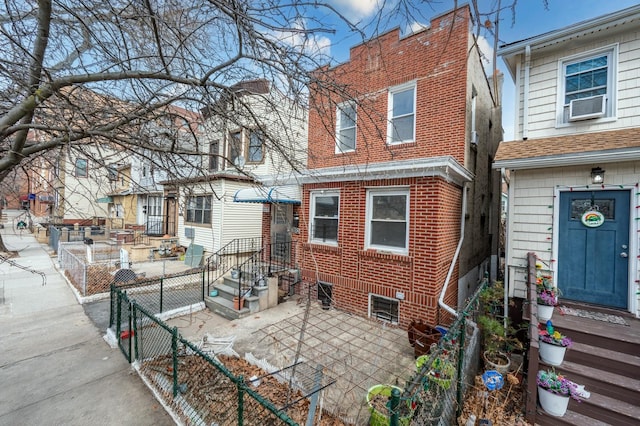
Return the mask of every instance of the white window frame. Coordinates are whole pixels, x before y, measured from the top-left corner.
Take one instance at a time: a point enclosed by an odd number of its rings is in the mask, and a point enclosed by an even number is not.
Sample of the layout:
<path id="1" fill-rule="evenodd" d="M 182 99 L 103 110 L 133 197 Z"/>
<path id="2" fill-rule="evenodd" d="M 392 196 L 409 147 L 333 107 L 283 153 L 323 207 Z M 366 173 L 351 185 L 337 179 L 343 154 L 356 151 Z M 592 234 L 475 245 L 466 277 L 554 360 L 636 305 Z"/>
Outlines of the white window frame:
<path id="1" fill-rule="evenodd" d="M 85 158 L 78 158 L 75 160 L 74 167 L 74 174 L 76 178 L 88 178 L 89 170 L 89 164 L 87 159 Z M 80 166 L 79 164 L 80 162 L 84 162 L 84 167 Z"/>
<path id="2" fill-rule="evenodd" d="M 366 209 L 365 240 L 365 249 L 370 249 L 393 252 L 400 254 L 408 254 L 409 248 L 409 239 L 410 193 L 410 189 L 405 187 L 399 188 L 387 188 L 383 189 L 373 188 L 367 190 Z M 406 211 L 405 224 L 405 243 L 404 248 L 375 244 L 371 242 L 372 232 L 372 222 L 374 221 L 372 217 L 373 209 L 373 199 L 377 196 L 405 196 L 406 200 L 405 213 Z"/>
<path id="3" fill-rule="evenodd" d="M 257 129 L 251 129 L 248 133 L 246 151 L 246 163 L 254 164 L 258 164 L 264 162 L 265 139 L 265 135 L 261 130 Z M 260 158 L 256 159 L 252 158 L 252 147 L 255 148 L 253 143 L 256 139 L 253 138 L 255 137 L 259 143 L 259 150 Z"/>
<path id="4" fill-rule="evenodd" d="M 368 317 L 392 324 L 398 324 L 400 315 L 400 305 L 398 300 L 391 298 L 372 293 L 369 294 L 369 298 Z M 374 298 L 382 299 L 387 300 L 391 303 L 395 304 L 397 307 L 397 315 L 394 321 L 392 314 L 389 314 L 389 318 L 385 318 L 384 316 L 379 316 L 373 312 Z"/>
<path id="5" fill-rule="evenodd" d="M 388 94 L 388 117 L 387 140 L 387 144 L 391 145 L 415 142 L 416 138 L 416 121 L 417 113 L 416 115 L 417 95 L 417 85 L 415 81 L 403 84 L 389 89 Z M 395 141 L 393 139 L 393 120 L 397 118 L 403 118 L 413 115 L 413 121 L 412 136 L 410 139 L 406 139 Z M 394 96 L 399 93 L 404 92 L 409 90 L 413 90 L 413 108 L 412 113 L 395 116 L 393 116 L 394 102 Z"/>
<path id="6" fill-rule="evenodd" d="M 340 191 L 326 191 L 322 190 L 320 191 L 314 191 L 310 192 L 310 217 L 311 217 L 309 229 L 309 241 L 313 243 L 336 246 L 338 245 L 338 239 L 340 223 Z M 335 240 L 316 238 L 314 236 L 316 213 L 316 199 L 319 197 L 337 197 L 338 210 L 335 219 L 337 222 L 337 234 Z M 327 217 L 323 217 L 321 218 L 327 219 Z"/>
<path id="7" fill-rule="evenodd" d="M 566 82 L 565 71 L 567 66 L 575 63 L 580 62 L 596 57 L 606 55 L 608 58 L 608 67 L 605 115 L 595 121 L 608 120 L 615 120 L 617 113 L 617 101 L 616 97 L 617 89 L 617 81 L 618 45 L 614 44 L 600 49 L 587 52 L 562 58 L 558 62 L 558 67 L 557 88 L 558 86 L 556 105 L 557 103 L 557 127 L 561 127 L 574 126 L 580 123 L 591 123 L 595 120 L 587 120 L 586 122 L 565 120 L 565 108 L 568 108 L 568 104 L 565 104 Z"/>
<path id="8" fill-rule="evenodd" d="M 338 105 L 336 109 L 335 153 L 338 154 L 348 152 L 352 152 L 356 150 L 357 124 L 357 104 L 352 100 L 350 101 L 344 102 Z M 347 108 L 352 108 L 354 113 L 353 121 L 353 125 L 348 127 L 343 127 L 342 118 L 343 114 L 347 115 L 344 110 Z M 353 130 L 353 147 L 347 146 L 342 140 L 342 132 Z"/>
<path id="9" fill-rule="evenodd" d="M 200 194 L 186 197 L 184 222 L 195 225 L 211 225 L 213 218 L 213 200 L 211 195 Z M 201 212 L 201 220 L 195 221 L 196 212 Z M 198 198 L 202 198 L 202 207 L 198 209 L 197 204 Z M 207 211 L 210 219 L 206 222 L 205 218 Z M 193 218 L 194 220 L 188 220 Z"/>

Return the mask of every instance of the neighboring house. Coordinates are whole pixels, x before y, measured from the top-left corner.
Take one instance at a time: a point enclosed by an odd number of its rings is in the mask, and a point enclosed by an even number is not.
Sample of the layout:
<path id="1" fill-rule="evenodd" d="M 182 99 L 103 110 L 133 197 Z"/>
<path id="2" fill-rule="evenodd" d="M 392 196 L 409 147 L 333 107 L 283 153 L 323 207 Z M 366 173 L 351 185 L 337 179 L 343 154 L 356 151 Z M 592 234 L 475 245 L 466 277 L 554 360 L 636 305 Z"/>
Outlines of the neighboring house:
<path id="1" fill-rule="evenodd" d="M 301 266 L 302 278 L 322 300 L 350 312 L 405 326 L 413 320 L 424 320 L 432 324 L 448 320 L 438 301 L 449 313 L 461 306 L 491 265 L 492 275 L 497 271 L 500 177 L 490 166 L 502 132 L 498 94 L 492 94 L 492 82 L 486 77 L 472 31 L 472 15 L 467 5 L 433 18 L 428 28 L 406 36 L 396 29 L 351 49 L 349 61 L 333 68 L 317 70 L 317 78 L 340 91 L 324 91 L 321 84 L 310 88 L 308 176 L 304 178 L 299 238 L 303 241 Z"/>
<path id="2" fill-rule="evenodd" d="M 172 191 L 179 194 L 178 236 L 182 246 L 196 245 L 202 246 L 206 254 L 211 254 L 235 239 L 261 237 L 263 233 L 262 220 L 269 220 L 272 209 L 284 209 L 286 215 L 293 216 L 291 204 L 300 204 L 299 191 L 292 171 L 304 167 L 306 159 L 306 110 L 300 109 L 268 81 L 260 79 L 240 82 L 233 86 L 215 103 L 203 111 L 205 117 L 201 130 L 205 141 L 202 145 L 202 167 L 208 174 L 186 179 L 177 179 L 164 182 L 166 191 Z M 268 207 L 273 202 L 275 207 Z"/>
<path id="3" fill-rule="evenodd" d="M 151 236 L 176 236 L 177 228 L 177 195 L 173 192 L 165 192 L 162 182 L 173 179 L 192 178 L 202 173 L 200 156 L 184 154 L 178 152 L 196 151 L 196 141 L 199 136 L 200 115 L 175 106 L 170 106 L 158 112 L 159 117 L 145 125 L 139 134 L 145 145 L 159 150 L 143 149 L 141 153 L 129 153 L 117 163 L 112 163 L 106 171 L 111 182 L 111 190 L 106 198 L 101 199 L 109 204 L 109 220 L 112 229 L 135 229 Z M 162 152 L 171 149 L 175 152 Z"/>
<path id="4" fill-rule="evenodd" d="M 640 95 L 640 5 L 544 34 L 502 46 L 498 53 L 503 57 L 516 84 L 515 140 L 501 143 L 493 167 L 510 171 L 506 272 L 510 294 L 519 298 L 526 298 L 525 269 L 527 252 L 534 252 L 552 272 L 563 300 L 606 306 L 639 315 L 638 294 L 640 198 L 638 188 L 640 181 L 640 111 L 637 106 Z"/>

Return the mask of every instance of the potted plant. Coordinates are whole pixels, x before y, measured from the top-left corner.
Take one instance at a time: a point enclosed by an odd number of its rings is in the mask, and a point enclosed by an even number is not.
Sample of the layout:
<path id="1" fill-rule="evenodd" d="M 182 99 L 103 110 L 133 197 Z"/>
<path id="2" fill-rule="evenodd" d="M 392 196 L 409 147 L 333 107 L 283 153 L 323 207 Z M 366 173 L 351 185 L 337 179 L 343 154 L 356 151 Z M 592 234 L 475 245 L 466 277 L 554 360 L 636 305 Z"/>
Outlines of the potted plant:
<path id="1" fill-rule="evenodd" d="M 452 379 L 454 378 L 456 371 L 455 366 L 447 359 L 436 357 L 432 362 L 428 374 L 427 372 L 428 379 L 445 390 L 450 388 Z M 432 356 L 429 354 L 419 356 L 416 360 L 416 367 L 419 372 L 426 361 Z"/>
<path id="2" fill-rule="evenodd" d="M 539 322 L 545 322 L 552 318 L 554 308 L 558 303 L 558 298 L 557 289 L 553 283 L 552 276 L 543 272 L 541 269 L 542 265 L 538 263 L 536 264 L 537 270 L 536 282 L 537 300 L 537 316 Z"/>
<path id="3" fill-rule="evenodd" d="M 536 381 L 538 389 L 538 393 L 540 404 L 544 411 L 553 416 L 561 417 L 565 414 L 569 403 L 569 398 L 573 398 L 580 402 L 585 392 L 575 383 L 554 371 L 540 370 L 537 374 Z"/>
<path id="4" fill-rule="evenodd" d="M 539 355 L 542 361 L 549 365 L 555 366 L 559 366 L 563 361 L 566 349 L 571 347 L 573 343 L 571 339 L 553 328 L 552 322 L 549 319 L 545 325 L 539 324 L 539 329 L 538 333 L 539 337 Z"/>
<path id="5" fill-rule="evenodd" d="M 487 369 L 494 370 L 504 375 L 509 371 L 510 365 L 510 359 L 505 350 L 505 346 L 507 339 L 507 334 L 502 321 L 487 315 L 483 315 L 478 318 L 478 324 L 482 332 L 484 352 L 483 353 L 483 358 Z"/>

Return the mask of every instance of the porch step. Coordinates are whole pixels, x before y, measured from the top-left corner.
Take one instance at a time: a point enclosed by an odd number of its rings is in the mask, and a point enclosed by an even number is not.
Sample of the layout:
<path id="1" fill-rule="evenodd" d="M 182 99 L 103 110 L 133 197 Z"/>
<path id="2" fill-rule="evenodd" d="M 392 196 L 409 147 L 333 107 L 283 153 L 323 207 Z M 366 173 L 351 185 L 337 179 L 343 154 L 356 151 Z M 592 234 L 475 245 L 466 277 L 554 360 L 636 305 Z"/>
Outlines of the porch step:
<path id="1" fill-rule="evenodd" d="M 234 297 L 238 297 L 239 291 L 237 281 L 234 285 L 230 285 L 225 282 L 224 284 L 215 284 L 214 287 L 218 292 L 219 295 L 217 297 L 226 299 L 232 301 Z M 252 297 L 250 296 L 244 296 L 247 297 Z"/>
<path id="2" fill-rule="evenodd" d="M 593 368 L 600 368 L 606 364 L 606 370 L 613 373 L 635 379 L 640 380 L 640 356 L 636 356 L 615 351 L 615 350 L 574 342 L 573 346 L 566 352 L 565 360 Z"/>
<path id="3" fill-rule="evenodd" d="M 535 424 L 541 426 L 575 425 L 576 426 L 610 426 L 610 424 L 581 414 L 568 409 L 564 416 L 558 417 L 551 416 L 547 414 L 538 406 L 538 410 Z"/>
<path id="4" fill-rule="evenodd" d="M 243 318 L 250 315 L 251 313 L 250 309 L 245 306 L 240 310 L 236 310 L 234 306 L 234 302 L 230 300 L 220 297 L 210 297 L 206 296 L 204 301 L 208 309 L 217 314 L 221 316 L 230 320 L 238 319 Z"/>

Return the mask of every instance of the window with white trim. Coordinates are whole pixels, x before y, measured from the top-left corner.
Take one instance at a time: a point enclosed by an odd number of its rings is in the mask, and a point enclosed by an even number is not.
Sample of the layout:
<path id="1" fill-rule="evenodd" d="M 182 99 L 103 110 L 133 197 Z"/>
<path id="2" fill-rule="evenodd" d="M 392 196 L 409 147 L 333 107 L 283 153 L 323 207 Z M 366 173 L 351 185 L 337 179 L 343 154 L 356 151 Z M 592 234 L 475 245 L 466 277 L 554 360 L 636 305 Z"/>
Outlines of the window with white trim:
<path id="1" fill-rule="evenodd" d="M 366 248 L 397 252 L 403 254 L 408 253 L 408 235 L 409 189 L 371 189 L 367 191 L 366 222 L 365 238 Z"/>
<path id="2" fill-rule="evenodd" d="M 327 244 L 337 244 L 339 217 L 339 192 L 318 191 L 310 193 L 310 215 L 312 219 L 310 229 L 310 241 Z"/>
<path id="3" fill-rule="evenodd" d="M 399 305 L 398 300 L 385 297 L 373 294 L 370 294 L 369 311 L 369 317 L 377 319 L 394 324 L 398 324 L 399 320 Z"/>
<path id="4" fill-rule="evenodd" d="M 356 105 L 352 100 L 338 105 L 336 112 L 336 144 L 335 153 L 340 153 L 354 151 L 356 147 Z"/>
<path id="5" fill-rule="evenodd" d="M 560 75 L 559 80 L 560 86 L 558 104 L 559 124 L 568 123 L 581 116 L 574 112 L 573 118 L 570 115 L 571 102 L 582 99 L 586 101 L 592 100 L 595 109 L 603 96 L 605 104 L 604 113 L 600 116 L 610 117 L 614 115 L 616 71 L 617 49 L 613 47 L 606 50 L 602 50 L 588 55 L 575 56 L 561 60 L 559 68 Z M 590 114 L 586 111 L 585 117 L 590 117 L 598 114 Z"/>
<path id="6" fill-rule="evenodd" d="M 211 196 L 193 196 L 187 198 L 186 209 L 186 222 L 200 224 L 211 224 L 211 220 L 212 200 Z"/>
<path id="7" fill-rule="evenodd" d="M 238 161 L 242 154 L 242 140 L 243 138 L 241 129 L 238 131 L 232 132 L 229 134 L 228 155 L 229 162 L 233 165 L 238 165 Z"/>
<path id="8" fill-rule="evenodd" d="M 87 159 L 78 158 L 75 162 L 75 177 L 88 177 L 88 163 Z"/>
<path id="9" fill-rule="evenodd" d="M 415 137 L 416 85 L 415 82 L 407 84 L 389 89 L 389 96 L 388 101 L 389 107 L 388 120 L 387 143 L 392 144 L 414 142 Z"/>
<path id="10" fill-rule="evenodd" d="M 249 137 L 248 148 L 247 163 L 258 163 L 263 160 L 264 152 L 264 136 L 261 131 L 257 130 L 251 130 Z"/>

